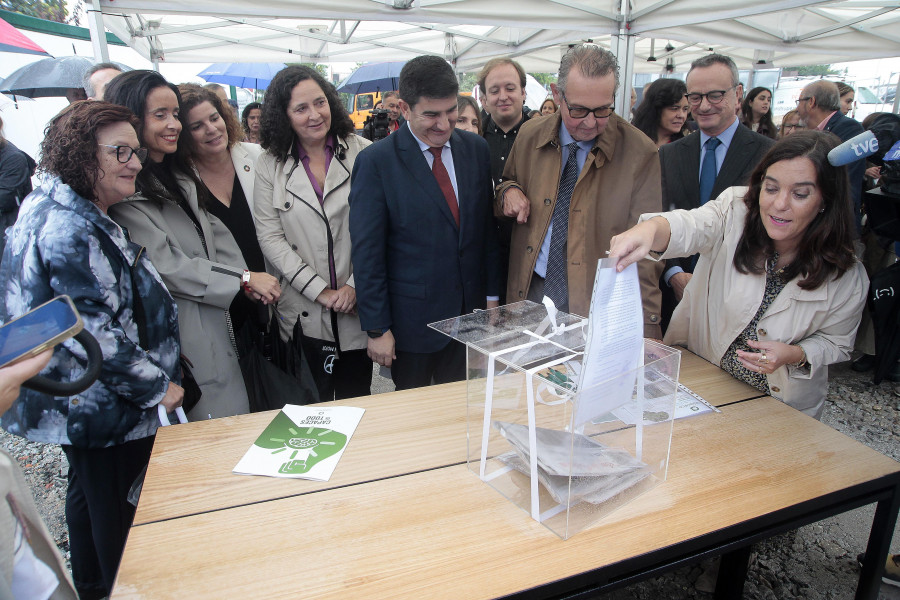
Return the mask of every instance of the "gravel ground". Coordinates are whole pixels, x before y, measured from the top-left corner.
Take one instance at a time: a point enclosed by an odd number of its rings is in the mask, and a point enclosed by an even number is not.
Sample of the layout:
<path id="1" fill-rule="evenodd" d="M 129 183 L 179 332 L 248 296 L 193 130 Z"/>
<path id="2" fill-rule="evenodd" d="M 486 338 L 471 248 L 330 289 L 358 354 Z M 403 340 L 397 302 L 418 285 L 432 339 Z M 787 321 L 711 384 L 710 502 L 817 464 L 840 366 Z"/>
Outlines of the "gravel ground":
<path id="1" fill-rule="evenodd" d="M 773 538 L 754 546 L 744 596 L 747 600 L 843 600 L 854 596 L 859 571 L 855 556 L 865 549 L 874 509 L 874 504 L 802 528 L 794 532 Z M 832 368 L 827 403 L 822 422 L 896 460 L 900 460 L 900 400 L 888 382 L 875 387 L 871 382 L 871 374 L 856 374 L 845 363 Z M 64 514 L 67 466 L 64 456 L 58 447 L 29 442 L 0 430 L 0 442 L 20 463 L 32 488 L 40 511 L 63 553 L 68 559 L 68 537 Z M 608 600 L 679 600 L 712 598 L 712 594 L 706 591 L 712 560 L 670 571 L 661 576 L 600 596 Z M 878 600 L 900 600 L 900 588 L 883 585 Z M 377 376 L 372 388 L 377 393 L 394 389 L 390 381 Z M 892 552 L 900 552 L 900 537 L 895 530 Z"/>

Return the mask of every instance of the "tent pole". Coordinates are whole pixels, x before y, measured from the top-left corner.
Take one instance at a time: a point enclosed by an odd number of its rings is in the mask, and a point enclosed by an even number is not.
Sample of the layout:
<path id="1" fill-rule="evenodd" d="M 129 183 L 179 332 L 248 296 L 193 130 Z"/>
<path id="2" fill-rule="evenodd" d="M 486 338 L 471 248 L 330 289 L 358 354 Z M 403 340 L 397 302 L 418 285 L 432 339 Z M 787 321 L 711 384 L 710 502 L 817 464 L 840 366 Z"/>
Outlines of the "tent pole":
<path id="1" fill-rule="evenodd" d="M 620 85 L 615 98 L 615 112 L 625 120 L 630 120 L 631 107 L 630 103 L 634 68 L 635 46 L 635 35 L 630 32 L 630 24 L 631 6 L 629 0 L 621 0 L 620 12 L 617 16 L 619 23 L 619 32 L 611 37 L 611 50 L 616 56 L 620 72 Z"/>
<path id="2" fill-rule="evenodd" d="M 94 59 L 98 62 L 109 62 L 109 55 L 102 14 L 100 0 L 93 0 L 93 8 L 87 10 L 87 14 L 90 36 L 92 43 Z"/>

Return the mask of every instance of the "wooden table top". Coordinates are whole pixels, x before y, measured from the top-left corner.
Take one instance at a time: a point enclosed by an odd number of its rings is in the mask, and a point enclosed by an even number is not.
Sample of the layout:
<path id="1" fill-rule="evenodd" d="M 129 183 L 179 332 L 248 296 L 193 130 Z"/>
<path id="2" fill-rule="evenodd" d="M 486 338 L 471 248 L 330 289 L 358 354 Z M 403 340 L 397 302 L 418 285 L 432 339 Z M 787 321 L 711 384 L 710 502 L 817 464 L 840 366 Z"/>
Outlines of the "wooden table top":
<path id="1" fill-rule="evenodd" d="M 159 429 L 134 521 L 136 525 L 290 496 L 307 494 L 321 490 L 465 462 L 466 458 L 466 382 L 456 383 L 334 402 L 367 409 L 330 480 L 325 482 L 232 474 L 232 469 L 275 415 L 273 411 L 192 423 Z M 685 350 L 682 354 L 680 381 L 712 404 L 717 406 L 760 396 L 759 391 L 735 379 L 714 365 Z"/>
<path id="2" fill-rule="evenodd" d="M 588 529 L 565 542 L 510 503 L 461 464 L 363 484 L 135 527 L 131 530 L 113 594 L 115 600 L 145 598 L 257 598 L 264 587 L 267 598 L 491 598 L 535 587 L 651 552 L 885 476 L 898 476 L 900 464 L 769 397 L 724 407 L 721 414 L 710 413 L 675 422 L 668 480 Z"/>

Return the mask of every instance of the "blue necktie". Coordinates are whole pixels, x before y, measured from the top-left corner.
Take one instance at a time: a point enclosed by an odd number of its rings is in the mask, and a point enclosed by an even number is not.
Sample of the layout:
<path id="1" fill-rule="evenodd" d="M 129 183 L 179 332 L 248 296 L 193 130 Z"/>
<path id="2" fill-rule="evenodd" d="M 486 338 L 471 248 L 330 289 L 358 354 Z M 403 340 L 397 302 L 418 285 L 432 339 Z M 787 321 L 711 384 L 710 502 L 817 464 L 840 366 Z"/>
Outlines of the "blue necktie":
<path id="1" fill-rule="evenodd" d="M 700 195 L 699 200 L 701 205 L 705 204 L 710 199 L 717 173 L 715 150 L 722 142 L 715 137 L 710 137 L 705 144 L 706 149 L 701 168 L 699 188 L 700 188 Z"/>
<path id="2" fill-rule="evenodd" d="M 578 176 L 577 154 L 578 146 L 577 141 L 566 145 L 569 152 L 559 183 L 557 196 L 552 217 L 552 231 L 545 276 L 545 295 L 552 299 L 557 309 L 566 312 L 568 311 L 567 266 L 567 235 L 570 201 Z"/>

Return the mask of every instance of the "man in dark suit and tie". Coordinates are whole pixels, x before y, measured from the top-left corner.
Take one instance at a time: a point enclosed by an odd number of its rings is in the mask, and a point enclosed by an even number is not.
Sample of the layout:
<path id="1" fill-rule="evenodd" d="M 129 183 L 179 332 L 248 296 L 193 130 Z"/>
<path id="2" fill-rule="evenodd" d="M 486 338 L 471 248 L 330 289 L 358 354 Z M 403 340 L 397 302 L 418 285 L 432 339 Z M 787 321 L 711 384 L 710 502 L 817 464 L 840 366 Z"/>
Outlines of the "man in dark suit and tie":
<path id="1" fill-rule="evenodd" d="M 865 131 L 860 123 L 844 115 L 841 110 L 839 89 L 836 84 L 830 81 L 818 80 L 804 87 L 797 101 L 797 111 L 808 129 L 817 129 L 834 133 L 844 142 Z M 861 229 L 861 195 L 866 166 L 866 161 L 861 159 L 853 163 L 847 165 L 857 229 Z"/>
<path id="2" fill-rule="evenodd" d="M 482 137 L 456 129 L 458 83 L 450 65 L 438 56 L 421 56 L 407 62 L 399 77 L 400 108 L 407 123 L 396 132 L 361 152 L 354 163 L 350 196 L 350 233 L 360 325 L 369 335 L 368 354 L 376 363 L 389 367 L 398 390 L 463 379 L 465 375 L 465 347 L 426 327 L 428 323 L 466 314 L 478 308 L 496 306 L 500 287 L 496 238 L 492 215 L 492 187 L 488 146 Z"/>
<path id="3" fill-rule="evenodd" d="M 729 57 L 717 54 L 710 54 L 693 61 L 686 80 L 687 96 L 693 116 L 699 127 L 699 131 L 660 148 L 662 180 L 663 206 L 665 210 L 696 208 L 715 198 L 727 188 L 746 184 L 750 175 L 765 153 L 775 142 L 769 138 L 756 133 L 741 124 L 736 114 L 743 92 L 736 65 Z M 668 260 L 660 284 L 663 294 L 662 320 L 664 330 L 691 276 L 695 259 L 689 258 Z"/>

